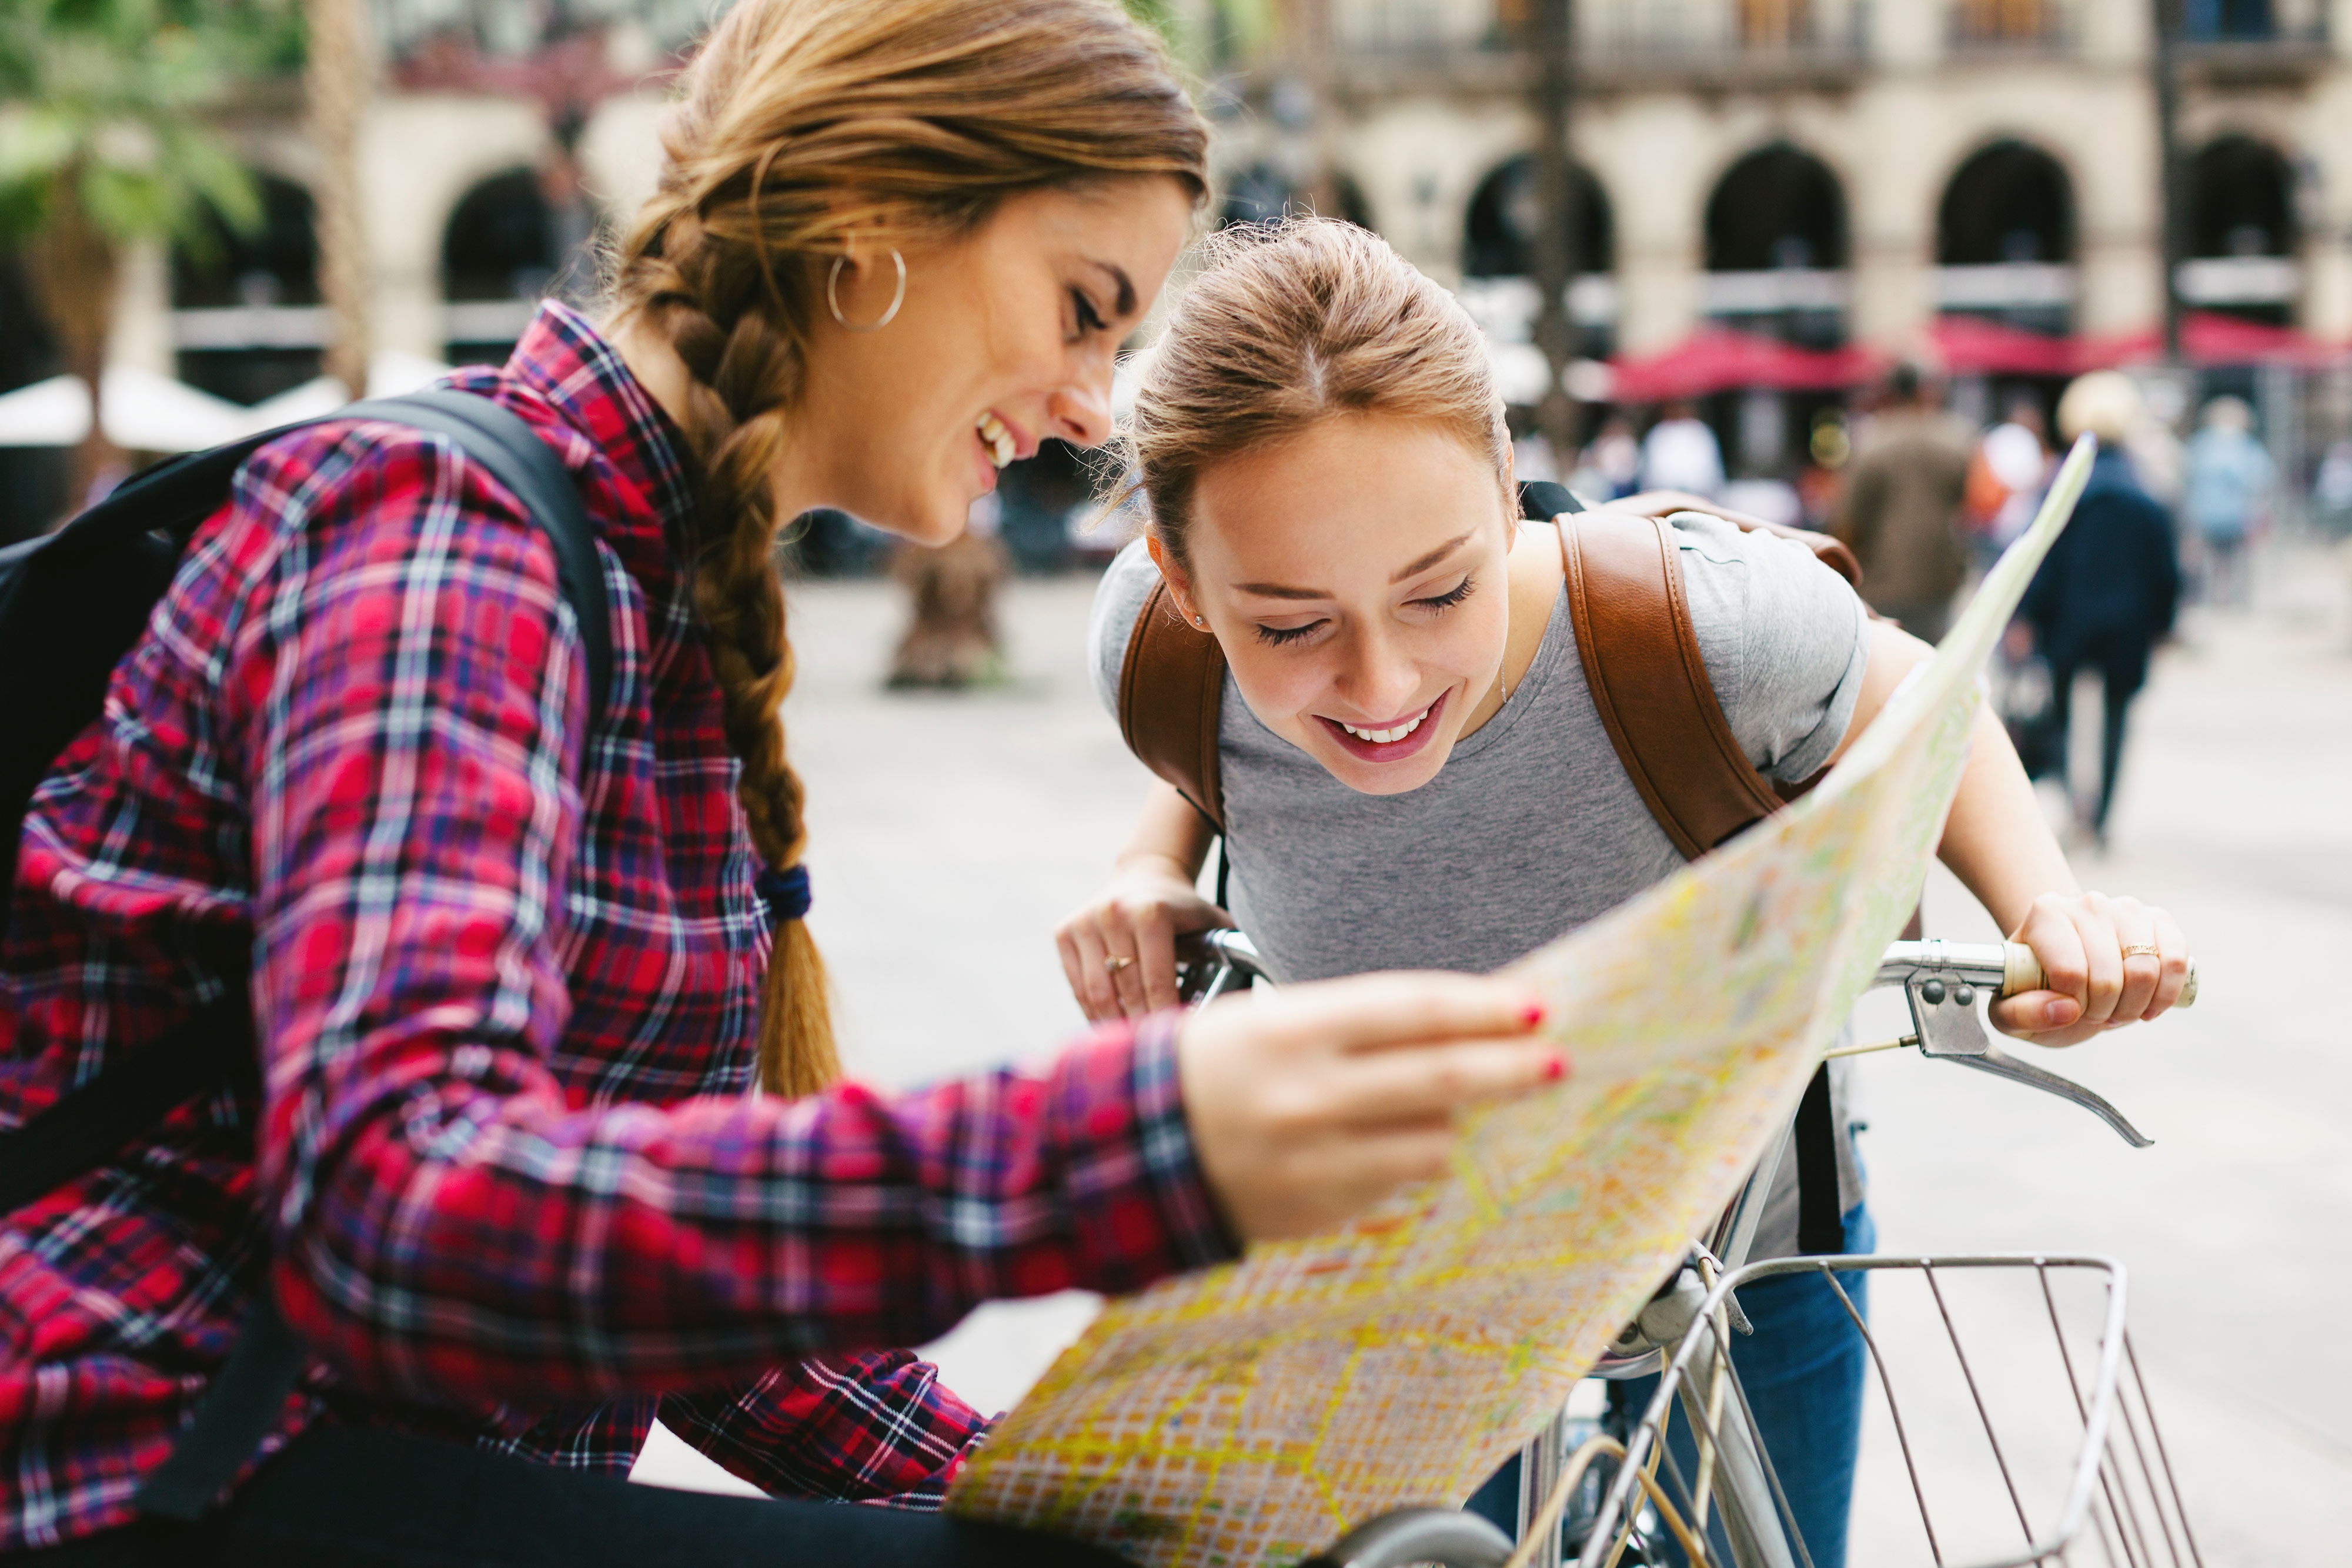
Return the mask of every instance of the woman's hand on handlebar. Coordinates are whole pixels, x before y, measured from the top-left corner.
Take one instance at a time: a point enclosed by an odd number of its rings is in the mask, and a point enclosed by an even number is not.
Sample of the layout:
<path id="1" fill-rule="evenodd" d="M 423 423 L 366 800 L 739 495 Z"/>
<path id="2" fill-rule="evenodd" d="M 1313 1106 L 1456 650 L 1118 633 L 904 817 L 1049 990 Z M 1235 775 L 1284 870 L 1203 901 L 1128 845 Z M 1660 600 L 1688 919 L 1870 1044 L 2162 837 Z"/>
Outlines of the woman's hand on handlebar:
<path id="1" fill-rule="evenodd" d="M 1315 1234 L 1355 1215 L 1408 1182 L 1443 1176 L 1449 1167 L 1456 1113 L 1477 1104 L 1517 1096 L 1564 1077 L 1568 1061 L 1557 1043 L 1534 1036 L 1542 1020 L 1541 1004 L 1523 983 L 1449 974 L 1390 974 L 1296 986 L 1219 1000 L 1188 1017 L 1179 1036 L 1180 1071 L 1188 1120 L 1202 1172 L 1233 1228 L 1247 1240 L 1263 1241 Z"/>
<path id="2" fill-rule="evenodd" d="M 2071 1046 L 2117 1026 L 2158 1018 L 2177 1001 L 2189 971 L 2189 943 L 2165 910 L 2132 899 L 2094 893 L 2048 894 L 2038 896 L 2009 940 L 2031 946 L 2044 973 L 2045 988 L 1992 1002 L 1989 1019 L 2001 1031 L 2042 1046 Z"/>
<path id="3" fill-rule="evenodd" d="M 1157 853 L 1132 853 L 1123 857 L 1104 892 L 1061 923 L 1055 936 L 1066 979 L 1089 1021 L 1139 1017 L 1178 1005 L 1174 945 L 1177 935 L 1234 925 L 1228 913 L 1198 894 L 1192 880 L 1173 859 Z"/>

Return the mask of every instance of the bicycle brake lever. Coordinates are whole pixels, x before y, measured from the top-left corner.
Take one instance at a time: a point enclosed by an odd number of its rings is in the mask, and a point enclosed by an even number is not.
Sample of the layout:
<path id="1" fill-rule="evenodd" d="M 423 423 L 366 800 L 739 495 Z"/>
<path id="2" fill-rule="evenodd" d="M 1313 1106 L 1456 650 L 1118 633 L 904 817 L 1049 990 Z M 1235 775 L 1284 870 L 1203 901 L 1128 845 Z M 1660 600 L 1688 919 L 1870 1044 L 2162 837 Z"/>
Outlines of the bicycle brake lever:
<path id="1" fill-rule="evenodd" d="M 2069 1101 L 2098 1117 L 2135 1149 L 2152 1146 L 2153 1140 L 2141 1134 L 2117 1109 L 2097 1093 L 2074 1082 L 2013 1059 L 1988 1042 L 1979 1054 L 1942 1054 L 1937 1058 L 1995 1075 Z"/>
<path id="2" fill-rule="evenodd" d="M 1992 1048 L 1974 1009 L 1979 988 L 1963 974 L 1922 968 L 1908 977 L 1902 987 L 1923 1055 L 1949 1059 L 1978 1058 Z"/>

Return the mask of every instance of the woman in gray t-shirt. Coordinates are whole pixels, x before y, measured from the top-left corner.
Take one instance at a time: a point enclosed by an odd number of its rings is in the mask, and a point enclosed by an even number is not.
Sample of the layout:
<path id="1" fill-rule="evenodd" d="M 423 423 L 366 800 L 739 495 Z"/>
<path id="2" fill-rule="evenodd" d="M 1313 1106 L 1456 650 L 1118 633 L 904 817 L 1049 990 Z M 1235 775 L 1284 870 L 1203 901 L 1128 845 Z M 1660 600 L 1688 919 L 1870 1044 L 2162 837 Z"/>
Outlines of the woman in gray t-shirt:
<path id="1" fill-rule="evenodd" d="M 1668 876 L 1682 860 L 1623 771 L 1589 693 L 1566 608 L 1557 531 L 1517 521 L 1508 443 L 1479 334 L 1453 301 L 1363 229 L 1309 219 L 1220 239 L 1151 355 L 1133 419 L 1134 453 L 1152 525 L 1106 574 L 1090 629 L 1098 685 L 1108 703 L 1138 612 L 1162 577 L 1180 612 L 1218 639 L 1228 664 L 1218 731 L 1232 911 L 1195 894 L 1212 829 L 1170 785 L 1156 786 L 1108 889 L 1056 933 L 1069 982 L 1090 1017 L 1133 1015 L 1173 1004 L 1173 935 L 1237 922 L 1286 980 L 1399 967 L 1494 969 Z M 1801 781 L 1835 760 L 1930 650 L 1887 623 L 1870 622 L 1851 589 L 1799 544 L 1689 513 L 1672 519 L 1701 655 L 1726 719 L 1751 763 L 1772 779 Z M 1947 823 L 1940 858 L 2042 963 L 2052 988 L 1992 1004 L 1995 1026 L 2043 1044 L 2070 1044 L 2171 1006 L 2186 971 L 2186 941 L 2163 911 L 2079 889 L 1998 722 L 1985 719 Z M 1818 1276 L 1791 1276 L 1742 1292 L 1762 1331 L 1733 1352 L 1816 1564 L 1841 1563 L 1862 1392 L 1862 1346 Z M 1768 1205 L 1758 1255 L 1795 1251 L 1794 1161 Z M 1850 1250 L 1869 1246 L 1857 1170 L 1841 1135 L 1840 1183 Z"/>

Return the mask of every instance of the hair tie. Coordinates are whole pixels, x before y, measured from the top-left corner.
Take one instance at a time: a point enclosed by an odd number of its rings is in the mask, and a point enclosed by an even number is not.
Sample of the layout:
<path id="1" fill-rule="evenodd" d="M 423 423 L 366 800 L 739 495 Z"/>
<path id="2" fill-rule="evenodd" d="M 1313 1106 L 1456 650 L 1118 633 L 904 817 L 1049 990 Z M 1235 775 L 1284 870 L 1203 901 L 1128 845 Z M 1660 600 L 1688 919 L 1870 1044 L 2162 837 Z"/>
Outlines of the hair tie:
<path id="1" fill-rule="evenodd" d="M 812 901 L 809 876 L 805 864 L 796 864 L 786 870 L 762 869 L 755 880 L 755 890 L 767 907 L 772 925 L 777 925 L 803 918 L 810 909 Z"/>

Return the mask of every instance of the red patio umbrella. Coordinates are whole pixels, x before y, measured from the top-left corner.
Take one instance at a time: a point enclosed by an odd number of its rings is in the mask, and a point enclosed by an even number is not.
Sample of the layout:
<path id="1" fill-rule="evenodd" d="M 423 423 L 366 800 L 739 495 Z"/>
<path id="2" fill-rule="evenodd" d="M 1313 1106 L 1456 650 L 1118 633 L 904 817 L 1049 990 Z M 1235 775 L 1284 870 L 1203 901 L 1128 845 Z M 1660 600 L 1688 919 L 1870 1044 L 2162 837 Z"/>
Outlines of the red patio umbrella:
<path id="1" fill-rule="evenodd" d="M 2275 326 L 2215 312 L 2187 312 L 2182 320 L 2181 342 L 2183 357 L 2199 367 L 2276 363 L 2306 370 L 2344 364 L 2352 355 L 2352 346 L 2325 342 L 2294 328 Z M 2079 367 L 2084 370 L 2153 363 L 2163 359 L 2163 340 L 2159 331 L 2150 329 L 2079 342 Z"/>
<path id="2" fill-rule="evenodd" d="M 1672 349 L 1646 357 L 1620 356 L 1611 361 L 1614 376 L 1613 395 L 1619 402 L 1652 402 L 1745 389 L 1797 391 L 1835 390 L 1872 380 L 1884 367 L 1884 356 L 1855 345 L 1830 350 L 1811 350 L 1759 335 L 1708 326 Z"/>
<path id="3" fill-rule="evenodd" d="M 2063 377 L 2074 374 L 2080 366 L 2081 343 L 2074 338 L 2044 335 L 1977 316 L 1942 315 L 1930 331 L 1932 342 L 1947 368 L 1953 372 Z"/>

